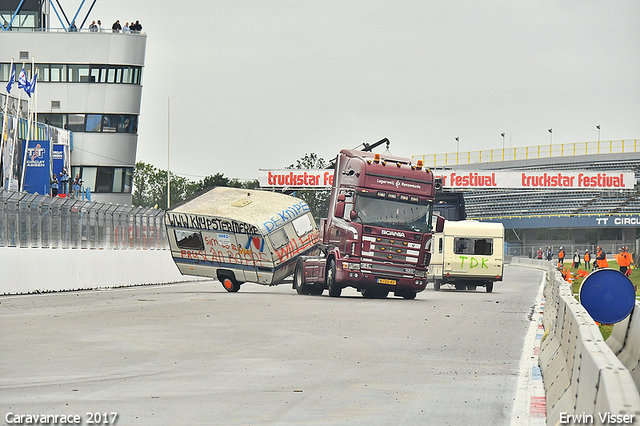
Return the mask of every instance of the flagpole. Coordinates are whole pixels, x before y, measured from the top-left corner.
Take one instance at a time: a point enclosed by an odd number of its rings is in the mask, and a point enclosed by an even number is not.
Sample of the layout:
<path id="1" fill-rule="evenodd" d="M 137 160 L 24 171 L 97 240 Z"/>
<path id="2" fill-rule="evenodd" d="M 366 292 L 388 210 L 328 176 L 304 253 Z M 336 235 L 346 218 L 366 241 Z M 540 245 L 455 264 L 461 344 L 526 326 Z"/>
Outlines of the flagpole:
<path id="1" fill-rule="evenodd" d="M 21 96 L 21 91 L 19 90 L 18 102 L 16 109 L 16 121 L 14 129 L 13 150 L 12 148 L 10 166 L 11 169 L 9 179 L 8 189 L 10 190 L 13 179 L 13 163 L 15 156 L 15 151 L 16 143 L 18 139 L 18 130 L 20 123 L 20 118 Z M 23 67 L 24 69 L 24 62 Z"/>
<path id="2" fill-rule="evenodd" d="M 6 168 L 6 164 L 4 162 L 4 151 L 5 139 L 8 139 L 5 135 L 6 128 L 8 120 L 7 116 L 8 110 L 8 106 L 10 95 L 10 90 L 13 83 L 12 81 L 9 81 L 7 85 L 7 96 L 5 102 L 3 113 L 2 132 L 0 138 L 0 156 L 2 156 L 2 170 L 0 170 L 0 177 L 2 178 L 2 182 L 0 182 L 0 186 L 4 189 L 4 169 Z M 15 81 L 15 72 L 11 73 L 14 67 L 14 58 L 12 57 L 10 69 L 10 75 L 9 79 L 13 78 Z"/>
<path id="3" fill-rule="evenodd" d="M 167 128 L 167 210 L 170 206 L 170 97 L 168 97 L 168 105 Z"/>
<path id="4" fill-rule="evenodd" d="M 25 145 L 25 149 L 23 153 L 23 163 L 21 176 L 20 187 L 21 193 L 24 189 L 24 184 L 26 172 L 26 168 L 28 148 L 30 139 L 32 139 L 32 131 L 33 131 L 31 123 L 32 115 L 31 117 L 33 100 L 31 99 L 31 95 L 29 94 L 30 88 L 28 83 L 25 89 L 29 95 L 28 105 L 27 120 L 27 129 Z M 32 55 L 32 64 L 31 77 L 34 78 L 34 55 Z M 27 77 L 27 82 L 30 82 L 31 78 Z"/>

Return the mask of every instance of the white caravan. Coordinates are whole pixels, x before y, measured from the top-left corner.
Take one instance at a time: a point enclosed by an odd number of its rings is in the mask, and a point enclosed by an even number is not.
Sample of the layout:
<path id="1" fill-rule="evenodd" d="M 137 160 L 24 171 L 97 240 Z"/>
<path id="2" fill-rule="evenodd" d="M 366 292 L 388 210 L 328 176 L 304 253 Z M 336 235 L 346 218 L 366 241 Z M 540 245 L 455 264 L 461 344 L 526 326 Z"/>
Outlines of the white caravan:
<path id="1" fill-rule="evenodd" d="M 504 227 L 501 223 L 482 222 L 470 220 L 462 221 L 445 221 L 443 232 L 434 234 L 431 240 L 431 260 L 428 272 L 428 281 L 433 283 L 435 291 L 439 291 L 442 284 L 454 284 L 457 290 L 475 290 L 477 286 L 484 286 L 487 292 L 492 292 L 494 282 L 502 280 L 503 273 Z"/>
<path id="2" fill-rule="evenodd" d="M 272 192 L 221 187 L 217 187 L 191 200 L 172 208 L 166 212 L 165 223 L 173 259 L 182 274 L 217 278 L 228 292 L 237 292 L 243 282 L 252 282 L 265 285 L 276 285 L 293 273 L 297 258 L 302 255 L 318 255 L 319 232 L 308 206 L 303 200 L 286 195 Z"/>

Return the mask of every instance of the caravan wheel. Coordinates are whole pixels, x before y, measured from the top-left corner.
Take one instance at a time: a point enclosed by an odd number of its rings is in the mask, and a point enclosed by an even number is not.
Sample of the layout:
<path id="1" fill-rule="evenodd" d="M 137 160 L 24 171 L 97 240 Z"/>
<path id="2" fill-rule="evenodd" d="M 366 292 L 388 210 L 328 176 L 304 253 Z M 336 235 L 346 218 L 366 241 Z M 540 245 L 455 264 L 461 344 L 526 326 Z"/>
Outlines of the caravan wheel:
<path id="1" fill-rule="evenodd" d="M 224 289 L 229 292 L 238 292 L 240 288 L 241 283 L 238 282 L 233 275 L 229 276 L 230 275 L 223 275 L 225 276 L 220 276 L 219 279 L 221 282 Z"/>

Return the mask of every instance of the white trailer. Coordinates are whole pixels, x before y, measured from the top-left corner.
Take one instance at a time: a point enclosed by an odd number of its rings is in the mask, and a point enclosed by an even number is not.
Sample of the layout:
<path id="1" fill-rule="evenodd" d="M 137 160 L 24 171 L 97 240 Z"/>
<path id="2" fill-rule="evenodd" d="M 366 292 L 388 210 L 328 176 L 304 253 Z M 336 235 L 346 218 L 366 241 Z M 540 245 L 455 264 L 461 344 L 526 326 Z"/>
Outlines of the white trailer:
<path id="1" fill-rule="evenodd" d="M 504 226 L 500 223 L 493 223 L 470 220 L 462 221 L 445 221 L 443 232 L 434 234 L 431 241 L 431 260 L 428 273 L 428 281 L 434 284 L 434 290 L 439 291 L 442 284 L 453 284 L 457 290 L 475 290 L 477 286 L 484 286 L 487 292 L 492 292 L 494 281 L 502 281 L 503 271 Z"/>
<path id="2" fill-rule="evenodd" d="M 217 187 L 173 208 L 166 212 L 165 223 L 173 260 L 182 274 L 217 278 L 228 292 L 237 292 L 244 281 L 267 285 L 277 285 L 293 273 L 297 258 L 302 255 L 318 255 L 319 231 L 307 204 L 298 198 L 272 192 L 221 187 Z"/>

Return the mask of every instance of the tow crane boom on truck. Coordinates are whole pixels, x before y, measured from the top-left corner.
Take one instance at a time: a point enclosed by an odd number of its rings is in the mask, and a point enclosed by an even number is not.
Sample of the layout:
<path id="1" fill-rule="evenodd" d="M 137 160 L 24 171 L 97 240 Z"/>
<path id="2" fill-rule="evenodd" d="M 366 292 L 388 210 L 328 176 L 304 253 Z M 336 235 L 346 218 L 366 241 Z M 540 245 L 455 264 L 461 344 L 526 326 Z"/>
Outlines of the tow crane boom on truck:
<path id="1" fill-rule="evenodd" d="M 438 229 L 442 229 L 445 219 L 433 215 L 434 191 L 434 177 L 430 170 L 423 168 L 421 160 L 414 163 L 411 159 L 355 150 L 342 150 L 336 158 L 328 217 L 321 220 L 322 256 L 302 256 L 297 260 L 294 276 L 294 286 L 299 294 L 320 294 L 327 288 L 331 297 L 339 297 L 344 287 L 354 287 L 367 298 L 384 298 L 391 292 L 406 299 L 414 299 L 417 293 L 424 290 L 427 283 L 427 269 L 430 259 L 427 244 L 432 234 L 434 220 Z"/>

